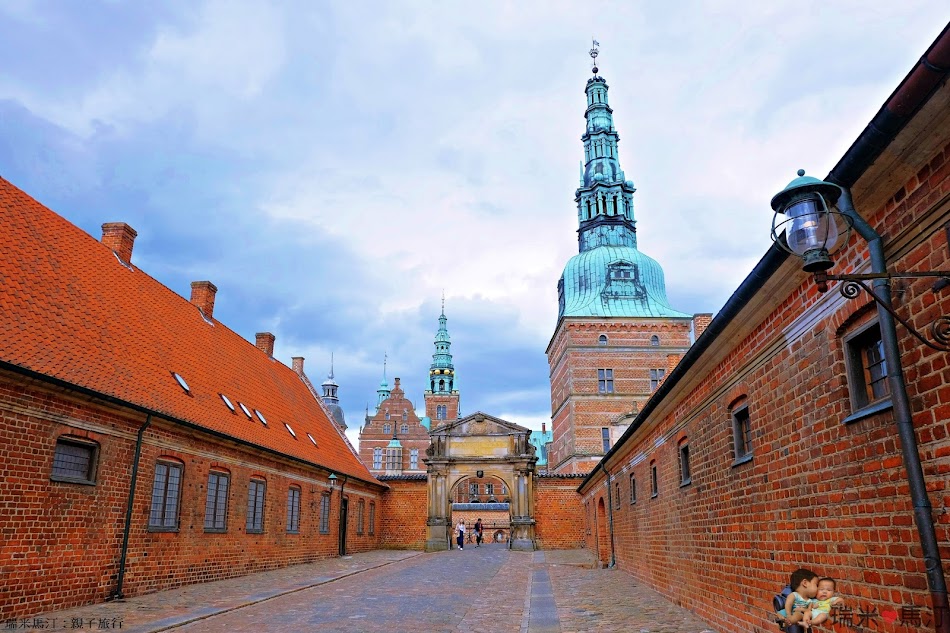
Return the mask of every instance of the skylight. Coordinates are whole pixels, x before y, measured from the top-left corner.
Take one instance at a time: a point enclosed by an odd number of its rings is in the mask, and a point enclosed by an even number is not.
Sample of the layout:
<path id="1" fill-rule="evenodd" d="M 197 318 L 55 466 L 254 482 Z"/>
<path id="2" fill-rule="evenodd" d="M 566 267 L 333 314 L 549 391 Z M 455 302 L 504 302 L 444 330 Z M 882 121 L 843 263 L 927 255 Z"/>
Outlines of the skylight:
<path id="1" fill-rule="evenodd" d="M 267 422 L 265 418 L 261 412 L 259 410 L 255 409 L 254 411 L 257 416 L 262 423 L 266 426 L 267 426 Z"/>
<path id="2" fill-rule="evenodd" d="M 296 439 L 297 438 L 296 434 L 292 428 L 285 422 L 284 421 L 284 425 L 292 436 Z"/>
<path id="3" fill-rule="evenodd" d="M 186 382 L 178 373 L 172 372 L 174 378 L 187 394 L 190 394 L 190 388 Z"/>
<path id="4" fill-rule="evenodd" d="M 316 441 L 310 433 L 307 433 L 307 435 L 310 440 L 313 444 L 315 446 L 317 446 L 317 442 Z"/>
<path id="5" fill-rule="evenodd" d="M 252 419 L 252 415 L 247 407 L 243 403 L 239 402 L 238 403 L 238 404 L 241 409 L 248 418 L 248 419 Z"/>
<path id="6" fill-rule="evenodd" d="M 235 408 L 231 401 L 222 393 L 221 392 L 220 396 L 223 401 L 232 413 L 236 412 L 235 411 Z"/>

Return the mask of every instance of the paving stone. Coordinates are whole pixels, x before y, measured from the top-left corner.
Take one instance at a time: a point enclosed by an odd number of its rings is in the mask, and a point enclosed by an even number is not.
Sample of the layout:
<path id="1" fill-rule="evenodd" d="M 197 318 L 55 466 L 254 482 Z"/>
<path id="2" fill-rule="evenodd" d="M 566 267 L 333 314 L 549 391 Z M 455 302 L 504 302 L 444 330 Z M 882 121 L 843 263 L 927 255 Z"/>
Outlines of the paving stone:
<path id="1" fill-rule="evenodd" d="M 271 631 L 299 631 L 389 633 L 567 633 L 629 631 L 645 633 L 715 633 L 695 615 L 673 604 L 621 571 L 596 569 L 589 551 L 512 552 L 495 543 L 483 547 L 432 553 L 381 550 L 227 580 L 54 613 L 42 617 L 59 620 L 58 629 L 75 618 L 121 620 L 123 632 L 152 633 L 172 628 L 178 633 L 231 633 Z"/>

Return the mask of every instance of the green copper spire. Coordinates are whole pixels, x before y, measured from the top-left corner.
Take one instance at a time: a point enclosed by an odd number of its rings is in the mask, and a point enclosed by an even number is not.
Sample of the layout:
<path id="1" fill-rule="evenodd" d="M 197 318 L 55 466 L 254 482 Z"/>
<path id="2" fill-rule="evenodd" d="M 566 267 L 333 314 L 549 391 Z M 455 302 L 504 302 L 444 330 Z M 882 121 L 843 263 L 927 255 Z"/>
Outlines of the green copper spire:
<path id="1" fill-rule="evenodd" d="M 391 392 L 386 376 L 387 353 L 384 353 L 384 358 L 383 377 L 377 390 L 378 398 L 376 407 L 377 411 L 384 400 L 390 396 Z"/>
<path id="2" fill-rule="evenodd" d="M 452 356 L 450 350 L 450 338 L 447 328 L 447 318 L 444 311 L 444 295 L 442 301 L 442 310 L 439 320 L 439 327 L 434 340 L 435 350 L 429 372 L 430 382 L 430 391 L 434 394 L 450 394 L 457 390 L 456 379 Z"/>
<path id="3" fill-rule="evenodd" d="M 579 254 L 568 261 L 558 286 L 559 296 L 559 318 L 566 316 L 676 317 L 690 317 L 668 306 L 663 271 L 659 264 L 638 250 L 633 198 L 636 189 L 620 167 L 618 149 L 619 136 L 615 128 L 607 96 L 608 86 L 599 74 L 596 59 L 599 54 L 599 44 L 595 41 L 590 53 L 594 61 L 592 78 L 588 79 L 585 91 L 587 104 L 585 112 L 586 128 L 582 138 L 585 156 L 580 186 L 576 191 Z"/>

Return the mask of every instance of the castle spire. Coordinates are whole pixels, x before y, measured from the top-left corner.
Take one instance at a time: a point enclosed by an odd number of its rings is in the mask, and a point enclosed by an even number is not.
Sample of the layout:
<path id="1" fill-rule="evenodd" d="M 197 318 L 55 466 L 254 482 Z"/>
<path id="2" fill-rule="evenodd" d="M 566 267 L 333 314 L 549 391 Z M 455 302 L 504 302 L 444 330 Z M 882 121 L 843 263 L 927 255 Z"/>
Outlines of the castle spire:
<path id="1" fill-rule="evenodd" d="M 376 408 L 378 410 L 383 401 L 390 396 L 391 392 L 386 376 L 386 369 L 388 354 L 384 351 L 383 377 L 377 390 L 378 398 Z"/>
<path id="2" fill-rule="evenodd" d="M 345 430 L 346 426 L 344 413 L 339 403 L 338 392 L 339 385 L 335 381 L 333 367 L 333 356 L 331 352 L 331 366 L 327 380 L 322 383 L 322 399 L 332 414 L 336 422 Z"/>
<path id="3" fill-rule="evenodd" d="M 447 318 L 445 314 L 443 297 L 442 311 L 439 318 L 439 327 L 434 340 L 435 351 L 429 372 L 430 384 L 430 391 L 435 394 L 448 394 L 456 390 L 453 360 L 450 350 L 451 343 L 449 334 L 447 330 Z"/>

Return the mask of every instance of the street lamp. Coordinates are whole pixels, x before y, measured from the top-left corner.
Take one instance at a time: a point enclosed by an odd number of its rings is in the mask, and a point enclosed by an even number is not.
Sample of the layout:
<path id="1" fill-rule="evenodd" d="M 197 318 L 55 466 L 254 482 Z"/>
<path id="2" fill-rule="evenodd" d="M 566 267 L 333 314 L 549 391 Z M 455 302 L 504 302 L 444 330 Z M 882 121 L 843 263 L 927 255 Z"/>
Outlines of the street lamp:
<path id="1" fill-rule="evenodd" d="M 944 575 L 933 522 L 932 509 L 926 490 L 899 351 L 895 320 L 900 322 L 920 341 L 935 350 L 950 351 L 947 317 L 939 317 L 931 326 L 931 335 L 937 343 L 929 341 L 893 310 L 890 283 L 891 278 L 933 278 L 950 279 L 950 271 L 928 271 L 913 273 L 887 273 L 882 237 L 854 209 L 850 191 L 832 183 L 805 176 L 803 170 L 798 170 L 798 177 L 772 198 L 771 205 L 774 212 L 772 238 L 783 249 L 803 259 L 803 270 L 813 273 L 819 291 L 827 292 L 829 281 L 842 281 L 841 295 L 849 299 L 857 297 L 862 289 L 876 302 L 893 409 L 919 537 L 933 606 L 936 632 L 950 633 L 950 612 Z M 847 243 L 852 227 L 868 242 L 871 267 L 871 274 L 827 274 L 834 263 L 830 256 Z M 846 229 L 845 239 L 839 240 L 842 227 Z"/>
<path id="2" fill-rule="evenodd" d="M 335 489 L 338 479 L 338 478 L 332 471 L 328 478 L 331 491 Z"/>

